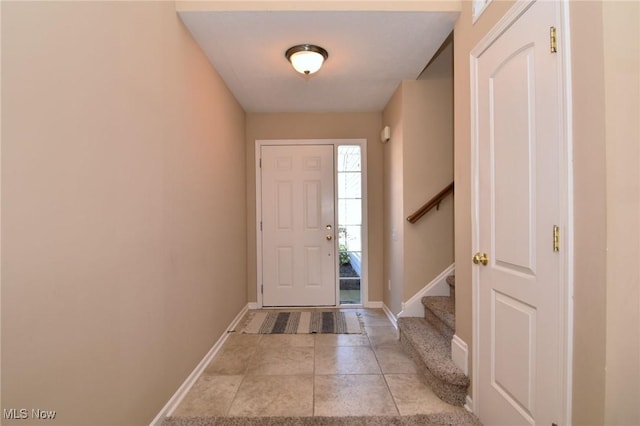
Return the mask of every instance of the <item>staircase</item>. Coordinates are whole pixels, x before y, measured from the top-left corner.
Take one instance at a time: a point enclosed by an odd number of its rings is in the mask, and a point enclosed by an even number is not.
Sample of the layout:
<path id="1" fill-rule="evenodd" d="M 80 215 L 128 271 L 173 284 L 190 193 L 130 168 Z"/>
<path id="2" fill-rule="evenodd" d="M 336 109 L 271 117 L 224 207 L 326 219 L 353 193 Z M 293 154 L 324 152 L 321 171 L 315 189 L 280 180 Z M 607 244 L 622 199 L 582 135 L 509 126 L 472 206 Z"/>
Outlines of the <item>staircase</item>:
<path id="1" fill-rule="evenodd" d="M 450 275 L 446 280 L 450 287 L 450 296 L 428 296 L 421 298 L 425 309 L 424 318 L 416 317 L 400 317 L 397 322 L 400 332 L 400 340 L 403 347 L 416 363 L 421 371 L 424 378 L 436 395 L 444 401 L 453 405 L 461 406 L 465 404 L 469 379 L 453 362 L 451 358 L 451 341 L 455 331 L 455 275 Z"/>

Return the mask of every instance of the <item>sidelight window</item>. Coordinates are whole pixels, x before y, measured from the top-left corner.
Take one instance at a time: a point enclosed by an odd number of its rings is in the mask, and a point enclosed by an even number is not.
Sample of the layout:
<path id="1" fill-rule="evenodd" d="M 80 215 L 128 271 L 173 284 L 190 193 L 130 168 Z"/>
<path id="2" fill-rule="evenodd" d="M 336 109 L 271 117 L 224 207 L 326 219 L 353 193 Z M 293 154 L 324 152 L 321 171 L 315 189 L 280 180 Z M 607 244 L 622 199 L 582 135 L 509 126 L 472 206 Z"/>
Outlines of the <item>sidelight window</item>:
<path id="1" fill-rule="evenodd" d="M 340 304 L 362 304 L 362 299 L 361 287 L 362 265 L 362 162 L 361 147 L 357 145 L 339 145 L 337 154 L 338 210 L 339 275 L 340 287 Z"/>

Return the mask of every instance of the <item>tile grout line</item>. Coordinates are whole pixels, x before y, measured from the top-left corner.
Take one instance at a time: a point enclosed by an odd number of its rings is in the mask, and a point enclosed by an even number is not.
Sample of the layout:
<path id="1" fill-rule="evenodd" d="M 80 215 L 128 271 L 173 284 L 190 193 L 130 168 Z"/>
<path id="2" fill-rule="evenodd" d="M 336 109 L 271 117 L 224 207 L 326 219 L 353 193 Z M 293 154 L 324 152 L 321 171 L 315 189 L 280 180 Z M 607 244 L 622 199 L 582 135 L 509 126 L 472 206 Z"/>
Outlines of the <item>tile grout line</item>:
<path id="1" fill-rule="evenodd" d="M 379 359 L 378 354 L 374 347 L 373 342 L 369 339 L 370 346 L 375 358 L 379 368 L 386 387 L 391 397 L 394 404 L 395 410 L 396 408 L 397 415 L 402 416 L 397 402 L 395 397 L 390 387 L 385 373 Z"/>
<path id="2" fill-rule="evenodd" d="M 230 417 L 231 408 L 236 400 L 243 382 L 244 383 L 247 376 L 247 371 L 250 363 L 252 359 L 256 356 L 257 350 L 260 345 L 262 339 L 262 335 L 259 335 L 259 337 L 254 345 L 252 345 L 254 350 L 252 356 L 248 360 L 243 372 L 241 381 L 236 389 L 233 397 L 228 407 L 225 411 L 225 417 Z"/>

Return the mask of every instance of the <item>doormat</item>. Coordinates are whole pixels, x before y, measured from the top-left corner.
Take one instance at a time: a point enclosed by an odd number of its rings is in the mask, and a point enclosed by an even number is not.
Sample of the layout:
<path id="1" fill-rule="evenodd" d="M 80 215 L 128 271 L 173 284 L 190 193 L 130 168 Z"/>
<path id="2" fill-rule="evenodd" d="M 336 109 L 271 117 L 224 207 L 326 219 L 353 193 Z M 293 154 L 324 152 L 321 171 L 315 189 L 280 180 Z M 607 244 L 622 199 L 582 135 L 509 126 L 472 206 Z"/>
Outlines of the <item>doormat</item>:
<path id="1" fill-rule="evenodd" d="M 281 311 L 275 312 L 261 311 L 249 312 L 244 326 L 240 331 L 241 333 L 250 334 L 365 334 L 358 312 L 313 311 L 295 311 L 285 312 Z"/>

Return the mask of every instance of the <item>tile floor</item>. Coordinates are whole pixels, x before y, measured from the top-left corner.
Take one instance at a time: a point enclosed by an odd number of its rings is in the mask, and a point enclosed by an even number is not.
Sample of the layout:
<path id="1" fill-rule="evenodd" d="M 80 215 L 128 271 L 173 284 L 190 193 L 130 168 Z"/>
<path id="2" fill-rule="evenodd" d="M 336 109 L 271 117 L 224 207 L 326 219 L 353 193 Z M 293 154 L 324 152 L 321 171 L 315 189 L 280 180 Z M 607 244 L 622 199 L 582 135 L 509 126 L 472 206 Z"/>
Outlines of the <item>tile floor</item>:
<path id="1" fill-rule="evenodd" d="M 249 416 L 320 416 L 397 415 L 429 414 L 439 412 L 465 411 L 460 407 L 454 407 L 438 399 L 420 379 L 413 361 L 406 356 L 399 344 L 396 330 L 381 309 L 359 309 L 367 335 L 262 335 L 232 334 L 175 411 L 172 417 Z"/>

